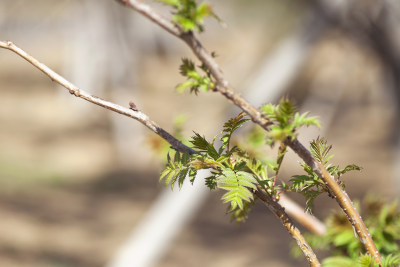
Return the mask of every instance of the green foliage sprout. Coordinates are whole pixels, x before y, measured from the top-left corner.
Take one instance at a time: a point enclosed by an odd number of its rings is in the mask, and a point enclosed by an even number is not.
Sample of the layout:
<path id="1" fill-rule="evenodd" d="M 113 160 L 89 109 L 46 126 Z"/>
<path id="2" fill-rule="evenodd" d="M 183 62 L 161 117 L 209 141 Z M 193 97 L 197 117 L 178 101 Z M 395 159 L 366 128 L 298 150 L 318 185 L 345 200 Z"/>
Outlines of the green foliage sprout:
<path id="1" fill-rule="evenodd" d="M 219 148 L 215 146 L 216 136 L 211 143 L 207 139 L 196 132 L 189 141 L 198 153 L 192 154 L 175 152 L 173 157 L 168 155 L 166 168 L 162 171 L 160 180 L 164 180 L 165 184 L 171 184 L 172 188 L 177 181 L 181 187 L 186 176 L 190 178 L 192 182 L 198 170 L 207 169 L 211 169 L 211 176 L 205 179 L 206 185 L 211 189 L 221 189 L 227 191 L 222 197 L 223 203 L 229 203 L 228 212 L 232 212 L 232 218 L 240 222 L 247 218 L 247 213 L 255 200 L 253 192 L 258 189 L 258 186 L 265 187 L 265 181 L 268 180 L 266 166 L 254 159 L 249 157 L 246 153 L 231 143 L 232 135 L 239 128 L 247 121 L 243 112 L 225 123 L 219 140 L 221 144 Z"/>
<path id="2" fill-rule="evenodd" d="M 170 6 L 174 8 L 175 10 L 173 17 L 173 22 L 181 28 L 184 32 L 195 31 L 202 32 L 204 29 L 203 23 L 205 18 L 211 16 L 219 20 L 219 19 L 212 10 L 211 6 L 205 3 L 197 4 L 196 0 L 156 0 Z"/>
<path id="3" fill-rule="evenodd" d="M 320 250 L 331 250 L 332 256 L 323 260 L 323 266 L 330 267 L 343 266 L 378 267 L 379 265 L 375 260 L 373 256 L 366 254 L 363 247 L 354 235 L 353 228 L 343 213 L 336 211 L 326 219 L 327 231 L 325 235 L 321 236 L 310 234 L 305 237 L 311 246 Z M 391 267 L 400 266 L 400 213 L 397 202 L 386 204 L 380 199 L 368 197 L 364 202 L 365 210 L 364 216 L 366 225 L 370 230 L 373 239 L 382 256 L 382 266 L 387 267 Z M 295 255 L 301 255 L 298 247 L 294 245 L 292 252 Z"/>
<path id="4" fill-rule="evenodd" d="M 187 80 L 184 82 L 179 84 L 175 89 L 180 93 L 184 92 L 185 90 L 189 88 L 191 93 L 195 92 L 196 96 L 200 90 L 206 92 L 215 88 L 215 84 L 212 79 L 211 74 L 208 70 L 203 64 L 198 67 L 206 74 L 200 74 L 196 68 L 194 62 L 188 59 L 184 58 L 180 67 L 180 72 L 182 76 L 187 77 Z"/>
<path id="5" fill-rule="evenodd" d="M 221 134 L 210 141 L 196 132 L 189 141 L 196 153 L 192 154 L 176 152 L 173 156 L 168 155 L 166 168 L 162 171 L 160 180 L 164 180 L 165 184 L 171 184 L 172 188 L 177 182 L 180 188 L 187 176 L 193 182 L 198 170 L 207 169 L 211 170 L 211 175 L 205 179 L 205 184 L 211 189 L 221 189 L 227 191 L 222 197 L 223 203 L 229 203 L 228 211 L 232 214 L 231 218 L 241 222 L 247 218 L 247 214 L 255 200 L 254 192 L 259 189 L 275 199 L 279 199 L 279 195 L 285 191 L 299 192 L 306 197 L 306 210 L 311 213 L 314 200 L 321 194 L 330 191 L 323 182 L 309 166 L 303 163 L 302 166 L 306 174 L 293 176 L 289 185 L 278 181 L 278 173 L 287 150 L 284 140 L 288 138 L 295 138 L 297 129 L 303 126 L 315 125 L 319 127 L 318 120 L 314 117 L 307 117 L 307 112 L 301 115 L 296 111 L 294 106 L 288 99 L 283 98 L 278 105 L 264 105 L 261 110 L 272 120 L 271 132 L 266 134 L 264 143 L 271 145 L 276 142 L 281 142 L 276 160 L 272 162 L 258 159 L 237 146 L 233 145 L 232 134 L 244 125 L 249 120 L 244 112 L 224 123 Z M 334 176 L 340 184 L 345 185 L 338 179 L 345 173 L 352 170 L 360 170 L 361 168 L 355 165 L 349 165 L 342 169 L 337 166 L 330 165 L 329 161 L 333 156 L 329 154 L 331 148 L 324 139 L 318 138 L 311 143 L 311 152 L 315 158 L 323 164 L 330 174 Z M 182 74 L 197 82 L 191 89 L 197 92 L 204 77 L 198 74 L 193 63 L 189 60 L 184 60 L 181 69 Z"/>
<path id="6" fill-rule="evenodd" d="M 283 98 L 278 105 L 268 104 L 262 106 L 261 110 L 273 123 L 267 136 L 267 143 L 272 146 L 277 141 L 282 141 L 288 138 L 296 139 L 296 130 L 303 126 L 308 126 L 312 125 L 316 126 L 320 129 L 320 123 L 316 117 L 307 117 L 308 113 L 305 113 L 301 115 L 297 112 L 293 104 L 288 98 Z"/>
<path id="7" fill-rule="evenodd" d="M 306 211 L 312 213 L 312 209 L 314 201 L 321 193 L 327 192 L 330 194 L 328 187 L 325 184 L 318 176 L 309 166 L 302 162 L 301 165 L 306 174 L 302 175 L 294 175 L 292 179 L 290 180 L 292 183 L 291 189 L 296 192 L 299 192 L 305 196 L 306 200 Z M 337 182 L 344 188 L 344 183 L 339 179 L 344 173 L 354 170 L 362 170 L 359 166 L 353 164 L 349 165 L 342 169 L 339 168 L 339 166 L 329 164 L 329 160 L 334 156 L 329 154 L 332 147 L 331 145 L 327 145 L 327 141 L 323 138 L 318 138 L 310 143 L 310 150 L 312 154 L 319 162 L 323 164 L 326 169 L 332 176 L 336 178 Z"/>

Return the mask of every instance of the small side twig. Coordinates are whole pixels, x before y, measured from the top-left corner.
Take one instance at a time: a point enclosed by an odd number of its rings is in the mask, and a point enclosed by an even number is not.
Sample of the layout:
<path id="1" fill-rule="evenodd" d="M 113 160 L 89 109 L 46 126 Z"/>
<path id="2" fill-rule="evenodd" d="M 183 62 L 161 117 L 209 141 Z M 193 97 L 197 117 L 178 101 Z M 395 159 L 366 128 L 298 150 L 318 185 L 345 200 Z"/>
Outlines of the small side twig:
<path id="1" fill-rule="evenodd" d="M 284 194 L 281 194 L 278 201 L 280 205 L 284 207 L 287 214 L 292 218 L 297 221 L 303 226 L 315 234 L 321 236 L 326 233 L 326 228 L 325 224 L 312 215 L 304 211 L 304 207 L 302 207 L 295 202 Z"/>

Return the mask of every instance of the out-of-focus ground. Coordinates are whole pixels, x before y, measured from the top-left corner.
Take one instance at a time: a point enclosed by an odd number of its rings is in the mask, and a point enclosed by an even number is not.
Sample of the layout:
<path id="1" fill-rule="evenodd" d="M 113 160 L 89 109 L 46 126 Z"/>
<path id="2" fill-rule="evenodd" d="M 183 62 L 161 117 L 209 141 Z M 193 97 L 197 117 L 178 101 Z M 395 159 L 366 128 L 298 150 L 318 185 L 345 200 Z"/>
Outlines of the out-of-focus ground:
<path id="1" fill-rule="evenodd" d="M 147 211 L 163 187 L 157 182 L 163 161 L 151 151 L 149 141 L 153 134 L 137 122 L 126 118 L 120 119 L 119 125 L 129 125 L 134 131 L 128 137 L 115 134 L 117 115 L 72 96 L 41 73 L 9 51 L 0 50 L 0 266 L 104 266 Z M 90 32 L 91 14 L 81 11 L 100 4 L 93 1 L 36 1 L 4 1 L 0 3 L 0 40 L 11 40 L 50 67 L 72 79 L 74 57 L 91 68 L 103 67 L 103 75 L 113 73 L 116 67 L 127 68 L 120 78 L 100 77 L 102 91 L 96 86 L 88 88 L 71 79 L 76 85 L 105 99 L 117 98 L 118 91 L 127 98 L 114 100 L 123 106 L 133 99 L 137 106 L 168 131 L 173 129 L 173 118 L 184 112 L 188 119 L 184 127 L 184 135 L 189 137 L 194 130 L 211 138 L 220 131 L 231 105 L 222 97 L 214 93 L 202 93 L 198 96 L 174 93 L 174 86 L 182 80 L 178 72 L 180 58 L 191 55 L 181 42 L 160 31 L 145 19 L 113 2 L 107 4 L 109 12 L 123 16 L 135 16 L 136 27 L 120 30 L 118 25 L 104 25 L 115 31 L 108 41 L 129 33 L 124 48 L 97 43 L 80 56 L 72 56 L 76 43 L 75 31 L 81 31 L 80 37 L 96 33 Z M 301 108 L 315 115 L 324 115 L 325 107 L 335 105 L 329 125 L 322 123 L 325 135 L 333 146 L 334 161 L 342 166 L 353 162 L 363 167 L 362 172 L 352 173 L 344 178 L 351 197 L 359 198 L 368 193 L 392 198 L 398 194 L 394 185 L 394 123 L 398 120 L 392 97 L 385 89 L 380 60 L 371 52 L 336 30 L 329 30 L 316 43 L 301 70 L 286 92 L 302 104 L 309 95 L 313 96 L 311 104 Z M 247 223 L 239 226 L 231 222 L 220 200 L 221 193 L 212 193 L 197 215 L 181 232 L 157 266 L 161 267 L 184 266 L 236 267 L 243 266 L 308 266 L 304 260 L 293 260 L 288 256 L 290 237 L 272 214 L 261 204 L 254 208 Z M 217 52 L 219 62 L 231 84 L 242 93 L 246 92 L 245 80 L 280 42 L 296 28 L 307 11 L 306 1 L 225 1 L 210 1 L 228 27 L 224 28 L 211 20 L 207 24 L 207 31 L 200 36 L 207 48 Z M 332 199 L 321 197 L 315 208 L 315 215 L 322 219 L 336 206 Z M 292 163 L 298 160 L 290 154 L 284 165 L 283 179 L 287 179 L 299 169 Z M 339 95 L 333 104 L 330 92 L 340 87 Z M 306 143 L 320 134 L 315 130 L 311 136 L 304 134 Z M 107 57 L 115 58 L 112 64 L 107 61 Z M 148 29 L 154 32 L 148 37 Z"/>

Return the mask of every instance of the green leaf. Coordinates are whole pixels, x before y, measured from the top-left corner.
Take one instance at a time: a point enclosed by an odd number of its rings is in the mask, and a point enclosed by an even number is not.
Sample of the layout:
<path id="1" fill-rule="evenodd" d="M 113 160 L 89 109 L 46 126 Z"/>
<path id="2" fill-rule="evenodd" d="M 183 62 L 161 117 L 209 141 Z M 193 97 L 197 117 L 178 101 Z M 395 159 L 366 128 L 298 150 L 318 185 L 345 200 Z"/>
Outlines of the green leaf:
<path id="1" fill-rule="evenodd" d="M 288 98 L 284 98 L 280 100 L 278 105 L 267 104 L 261 107 L 261 110 L 263 113 L 273 124 L 270 128 L 269 133 L 267 137 L 267 143 L 272 146 L 274 145 L 275 141 L 282 141 L 287 138 L 291 138 L 292 139 L 296 137 L 296 130 L 303 126 L 307 126 L 314 125 L 318 127 L 320 126 L 317 118 L 313 117 L 307 117 L 308 113 L 300 115 L 296 111 L 295 107 Z"/>
<path id="2" fill-rule="evenodd" d="M 241 113 L 235 117 L 230 119 L 225 123 L 223 127 L 223 131 L 221 131 L 225 134 L 220 139 L 223 145 L 222 144 L 222 149 L 227 148 L 229 153 L 229 146 L 232 135 L 236 130 L 240 128 L 243 124 L 249 120 L 250 119 L 245 119 L 246 114 L 242 112 L 243 113 Z"/>
<path id="3" fill-rule="evenodd" d="M 195 132 L 195 134 L 191 139 L 189 142 L 193 144 L 194 148 L 202 152 L 206 152 L 212 159 L 216 160 L 220 158 L 220 155 L 215 148 L 214 145 L 209 143 L 205 138 L 205 137 L 200 136 L 199 134 Z"/>
<path id="4" fill-rule="evenodd" d="M 174 7 L 177 8 L 179 7 L 181 1 L 179 0 L 158 0 L 156 1 L 161 2 L 163 3 Z"/>
<path id="5" fill-rule="evenodd" d="M 345 173 L 349 171 L 356 170 L 361 171 L 362 168 L 356 165 L 352 164 L 351 165 L 347 165 L 344 169 L 338 171 L 337 175 L 340 176 Z"/>
<path id="6" fill-rule="evenodd" d="M 184 82 L 177 85 L 175 89 L 176 89 L 178 93 L 182 93 L 186 90 L 191 88 L 195 88 L 197 84 L 197 82 L 195 81 L 188 80 Z"/>
<path id="7" fill-rule="evenodd" d="M 369 254 L 363 254 L 362 256 L 361 254 L 358 260 L 359 265 L 365 267 L 379 267 L 379 264 L 375 262 L 375 260 L 373 256 Z"/>
<path id="8" fill-rule="evenodd" d="M 172 20 L 177 25 L 185 32 L 193 31 L 195 30 L 201 32 L 203 31 L 203 23 L 205 18 L 210 16 L 215 18 L 219 21 L 221 20 L 214 13 L 209 5 L 205 3 L 198 5 L 195 0 L 158 0 L 158 1 L 166 4 L 172 6 L 175 10 Z"/>
<path id="9" fill-rule="evenodd" d="M 312 141 L 310 144 L 310 150 L 313 156 L 320 162 L 325 165 L 333 156 L 334 155 L 329 156 L 329 153 L 332 147 L 332 145 L 329 145 L 328 147 L 326 139 L 317 137 L 317 139 Z"/>
<path id="10" fill-rule="evenodd" d="M 255 203 L 255 201 L 250 201 L 252 202 L 243 202 L 243 209 L 241 209 L 238 207 L 236 207 L 233 211 L 230 206 L 227 211 L 232 213 L 231 214 L 230 220 L 232 221 L 234 220 L 239 224 L 243 222 L 248 219 L 248 214 L 251 210 L 251 208 Z"/>
<path id="11" fill-rule="evenodd" d="M 181 74 L 189 80 L 181 83 L 176 86 L 176 90 L 180 93 L 184 92 L 185 90 L 190 89 L 190 92 L 197 94 L 200 90 L 204 91 L 208 91 L 215 88 L 215 83 L 212 81 L 210 73 L 206 66 L 201 66 L 202 71 L 205 72 L 205 75 L 201 75 L 196 69 L 194 62 L 187 58 L 183 58 L 179 69 Z M 185 25 L 185 23 L 182 24 Z"/>
<path id="12" fill-rule="evenodd" d="M 184 168 L 186 169 L 182 169 L 179 173 L 178 175 L 179 181 L 179 189 L 181 189 L 185 179 L 188 174 L 189 170 L 189 168 Z"/>
<path id="13" fill-rule="evenodd" d="M 305 211 L 311 214 L 313 213 L 313 205 L 316 198 L 323 192 L 318 190 L 307 190 L 301 193 L 306 197 L 306 204 Z"/>
<path id="14" fill-rule="evenodd" d="M 225 169 L 217 178 L 217 187 L 224 190 L 229 191 L 222 196 L 223 203 L 230 203 L 231 211 L 232 211 L 238 207 L 243 210 L 243 201 L 248 202 L 253 200 L 253 193 L 250 192 L 249 188 L 256 190 L 257 188 L 257 181 L 252 174 L 242 171 L 235 172 L 230 169 Z"/>
<path id="15" fill-rule="evenodd" d="M 205 182 L 206 186 L 212 190 L 216 188 L 217 186 L 217 179 L 215 175 L 211 175 L 211 176 L 205 178 Z"/>
<path id="16" fill-rule="evenodd" d="M 197 172 L 190 167 L 191 157 L 188 152 L 183 153 L 175 152 L 175 153 L 172 159 L 170 155 L 171 154 L 167 153 L 167 161 L 165 169 L 162 172 L 160 176 L 160 181 L 164 180 L 165 185 L 170 184 L 172 189 L 173 189 L 176 182 L 177 180 L 179 184 L 179 188 L 181 188 L 185 179 L 189 175 L 192 182 Z"/>
<path id="17" fill-rule="evenodd" d="M 195 149 L 197 149 L 201 151 L 207 151 L 210 145 L 205 138 L 206 137 L 203 137 L 199 134 L 195 132 L 194 131 L 195 135 L 191 137 L 190 143 L 192 143 Z"/>
<path id="18" fill-rule="evenodd" d="M 261 181 L 270 180 L 268 177 L 268 173 L 267 169 L 268 169 L 267 165 L 263 162 L 255 158 L 251 158 L 251 160 L 248 160 L 246 165 L 253 174 L 257 176 L 257 178 Z"/>
<path id="19" fill-rule="evenodd" d="M 396 267 L 400 266 L 400 254 L 398 251 L 397 255 L 391 254 L 385 257 L 384 256 L 383 262 L 383 266 L 386 267 Z"/>
<path id="20" fill-rule="evenodd" d="M 211 15 L 212 14 L 212 10 L 210 6 L 207 4 L 203 2 L 197 7 L 196 14 L 197 20 L 201 23 L 203 23 L 204 18 Z"/>
<path id="21" fill-rule="evenodd" d="M 342 256 L 336 256 L 334 257 L 330 257 L 326 259 L 323 260 L 322 265 L 324 267 L 354 267 L 356 263 L 355 261 L 349 258 Z"/>

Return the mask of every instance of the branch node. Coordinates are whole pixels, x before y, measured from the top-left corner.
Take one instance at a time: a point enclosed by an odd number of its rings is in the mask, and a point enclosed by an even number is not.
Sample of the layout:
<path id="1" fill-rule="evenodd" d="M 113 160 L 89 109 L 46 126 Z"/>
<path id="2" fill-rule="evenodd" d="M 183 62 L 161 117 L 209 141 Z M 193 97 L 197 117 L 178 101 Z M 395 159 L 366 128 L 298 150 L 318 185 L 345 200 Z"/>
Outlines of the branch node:
<path id="1" fill-rule="evenodd" d="M 134 102 L 132 101 L 130 101 L 129 104 L 129 108 L 134 111 L 138 111 L 138 109 Z"/>
<path id="2" fill-rule="evenodd" d="M 68 89 L 70 94 L 77 96 L 75 97 L 80 97 L 81 95 L 79 89 Z"/>

